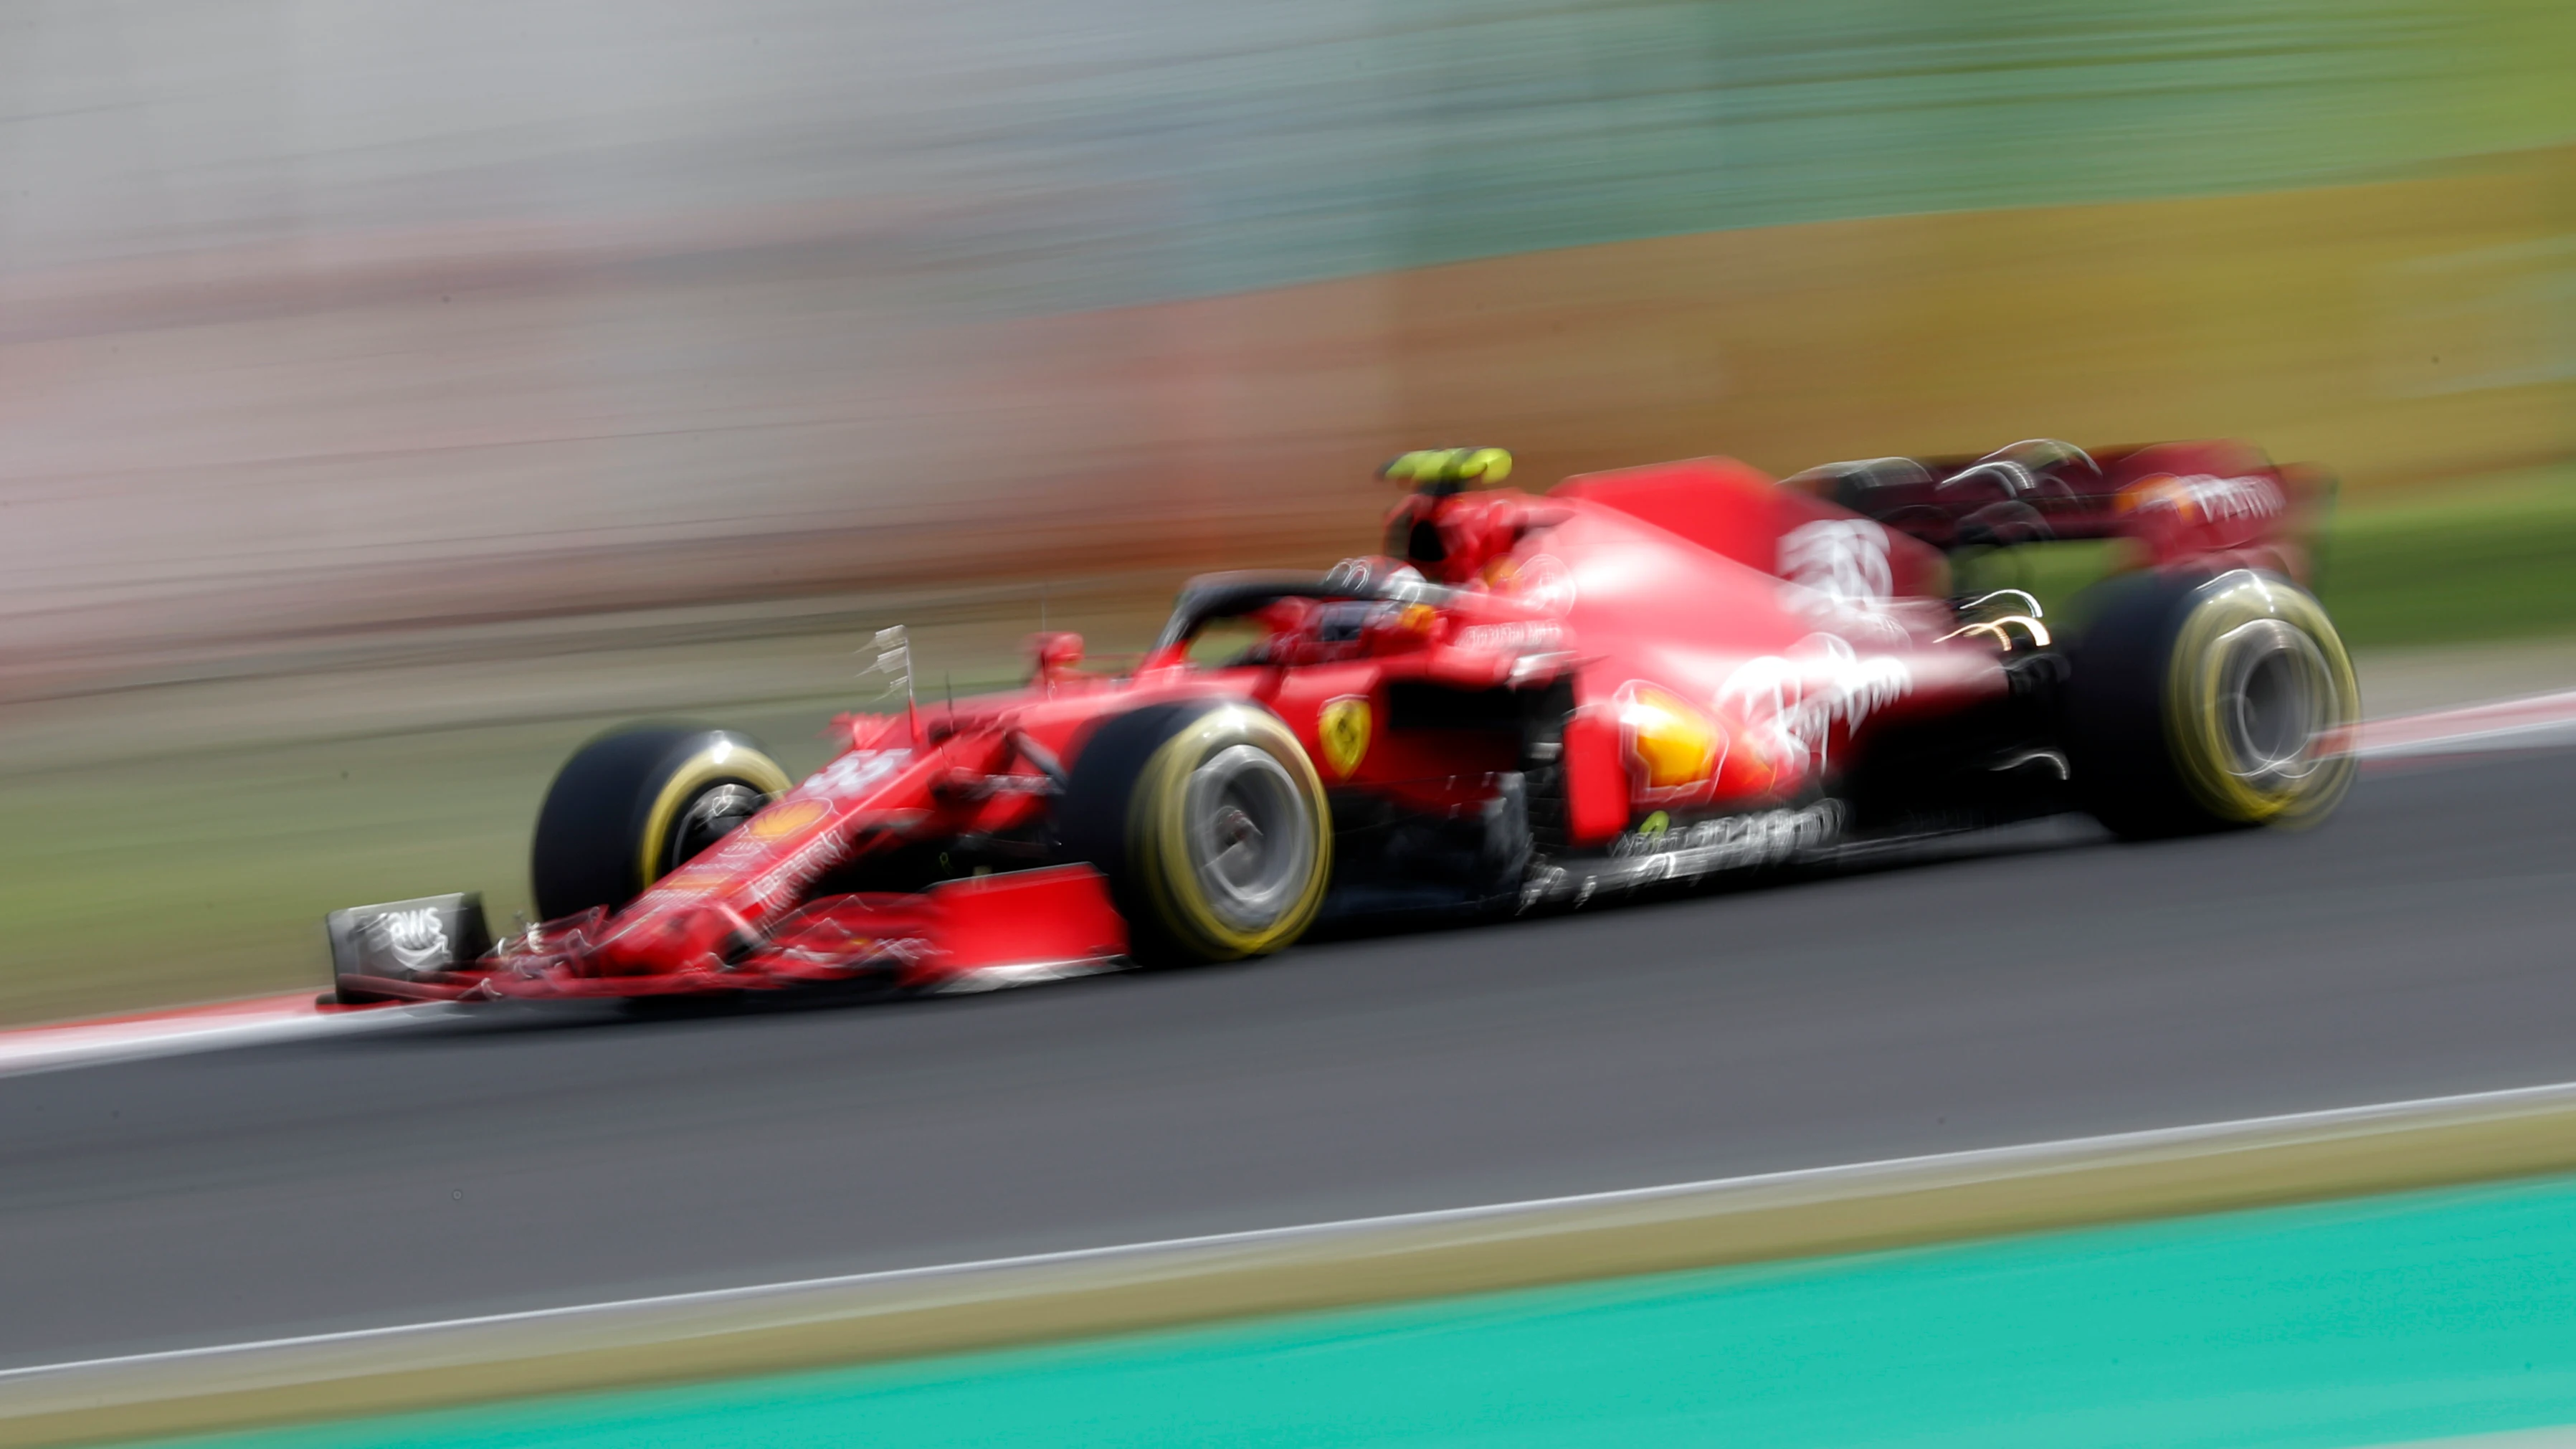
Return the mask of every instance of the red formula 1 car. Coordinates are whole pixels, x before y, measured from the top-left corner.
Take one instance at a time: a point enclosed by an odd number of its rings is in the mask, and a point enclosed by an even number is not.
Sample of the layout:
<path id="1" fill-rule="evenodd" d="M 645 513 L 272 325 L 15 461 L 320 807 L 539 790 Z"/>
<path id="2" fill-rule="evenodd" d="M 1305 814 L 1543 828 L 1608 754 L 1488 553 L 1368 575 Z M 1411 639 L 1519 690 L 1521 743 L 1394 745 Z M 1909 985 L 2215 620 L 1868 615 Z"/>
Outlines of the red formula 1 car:
<path id="1" fill-rule="evenodd" d="M 1385 553 L 1311 576 L 1220 574 L 1191 582 L 1162 634 L 1131 674 L 1086 673 L 1078 638 L 1041 635 L 1030 685 L 1014 693 L 841 719 L 841 752 L 801 785 L 737 733 L 638 728 L 595 739 L 565 764 L 541 808 L 532 851 L 538 923 L 491 945 L 473 896 L 434 897 L 334 913 L 330 925 L 340 1001 L 601 997 L 853 986 L 901 991 L 980 989 L 1141 963 L 1213 962 L 1277 951 L 1329 915 L 1542 909 L 1711 875 L 1827 857 L 1852 845 L 2081 809 L 2130 836 L 2313 820 L 2347 785 L 2356 683 L 2333 626 L 2300 582 L 2319 480 L 2228 443 L 2100 451 L 2033 441 L 1975 460 L 1886 459 L 1830 466 L 1778 482 L 1730 459 L 1703 459 L 1575 477 L 1540 495 L 1496 488 L 1509 457 L 1492 448 L 1408 454 L 1387 471 L 1414 489 L 1392 514 Z M 1953 561 L 1970 550 L 2075 537 L 2123 540 L 2132 567 L 2086 594 L 2082 628 L 2062 637 L 2028 593 L 1952 594 Z M 905 674 L 900 632 L 887 631 L 880 664 Z"/>

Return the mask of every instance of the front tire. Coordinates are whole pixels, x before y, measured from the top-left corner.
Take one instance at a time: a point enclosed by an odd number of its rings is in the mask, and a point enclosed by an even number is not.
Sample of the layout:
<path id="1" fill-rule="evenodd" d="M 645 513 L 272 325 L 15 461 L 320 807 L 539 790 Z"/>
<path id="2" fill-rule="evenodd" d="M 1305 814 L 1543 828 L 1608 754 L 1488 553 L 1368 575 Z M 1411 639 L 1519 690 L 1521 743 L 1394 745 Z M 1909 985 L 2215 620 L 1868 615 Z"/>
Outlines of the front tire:
<path id="1" fill-rule="evenodd" d="M 2358 716 L 2358 689 L 2349 657 L 2323 607 L 2307 591 L 2279 577 L 2239 569 L 2213 577 L 2137 575 L 2110 583 L 2095 622 L 2071 652 L 2065 730 L 2075 783 L 2087 808 L 2118 834 L 2143 838 L 2258 825 L 2303 826 L 2328 815 L 2349 787 L 2355 764 L 2343 745 Z"/>
<path id="2" fill-rule="evenodd" d="M 677 726 L 639 726 L 614 731 L 582 745 L 558 772 L 539 813 L 530 857 L 534 901 L 542 919 L 559 919 L 596 907 L 618 911 L 656 880 L 714 843 L 793 783 L 756 741 L 740 733 Z"/>
<path id="3" fill-rule="evenodd" d="M 1267 709 L 1242 701 L 1193 701 L 1139 709 L 1101 723 L 1073 762 L 1057 816 L 1066 854 L 1102 870 L 1129 925 L 1132 955 L 1145 964 L 1188 964 L 1234 960 L 1275 952 L 1293 942 L 1311 925 L 1321 907 L 1331 869 L 1331 821 L 1320 778 L 1293 732 Z"/>

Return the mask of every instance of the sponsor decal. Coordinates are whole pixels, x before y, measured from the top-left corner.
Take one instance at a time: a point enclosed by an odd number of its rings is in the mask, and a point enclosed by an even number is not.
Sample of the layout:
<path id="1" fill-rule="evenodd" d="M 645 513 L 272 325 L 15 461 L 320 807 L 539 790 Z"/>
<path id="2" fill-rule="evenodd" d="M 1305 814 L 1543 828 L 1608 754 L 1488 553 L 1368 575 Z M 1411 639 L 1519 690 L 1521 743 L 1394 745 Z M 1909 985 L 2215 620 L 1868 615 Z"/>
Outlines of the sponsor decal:
<path id="1" fill-rule="evenodd" d="M 1783 534 L 1778 544 L 1778 571 L 1784 581 L 1781 603 L 1823 629 L 1875 642 L 1902 646 L 1910 639 L 1894 596 L 1890 532 L 1868 519 L 1828 519 L 1808 523 Z"/>
<path id="2" fill-rule="evenodd" d="M 1565 647 L 1566 633 L 1564 626 L 1552 620 L 1537 621 L 1515 621 L 1467 626 L 1454 637 L 1456 646 L 1465 649 L 1503 653 L 1531 653 L 1556 651 Z"/>
<path id="3" fill-rule="evenodd" d="M 1783 533 L 1778 543 L 1779 573 L 1785 579 L 1838 600 L 1855 603 L 1883 599 L 1894 593 L 1888 530 L 1872 520 L 1855 518 L 1818 520 Z"/>
<path id="4" fill-rule="evenodd" d="M 364 926 L 375 949 L 390 958 L 403 976 L 416 976 L 446 966 L 452 950 L 443 912 L 433 907 L 391 911 L 368 919 Z"/>
<path id="5" fill-rule="evenodd" d="M 1344 696 L 1327 701 L 1322 707 L 1318 721 L 1318 737 L 1326 763 L 1337 777 L 1348 777 L 1365 756 L 1371 740 L 1373 716 L 1369 700 L 1363 696 Z"/>
<path id="6" fill-rule="evenodd" d="M 2258 475 L 2228 476 L 2155 474 L 2137 481 L 2120 491 L 2118 506 L 2122 511 L 2171 512 L 2190 523 L 2276 517 L 2286 510 L 2286 500 L 2273 480 Z"/>
<path id="7" fill-rule="evenodd" d="M 1840 802 L 1826 798 L 1804 806 L 1717 817 L 1677 826 L 1662 810 L 1649 815 L 1634 830 L 1615 839 L 1609 851 L 1614 858 L 1637 861 L 1668 860 L 1672 866 L 1657 875 L 1692 874 L 1729 868 L 1780 863 L 1832 844 L 1842 833 L 1843 810 Z"/>
<path id="8" fill-rule="evenodd" d="M 830 815 L 830 806 L 822 799 L 809 797 L 803 799 L 784 801 L 761 811 L 742 827 L 751 838 L 772 841 L 791 836 L 815 825 Z"/>
<path id="9" fill-rule="evenodd" d="M 913 751 L 907 748 L 847 751 L 782 799 L 764 810 L 708 853 L 654 884 L 651 893 L 656 899 L 673 902 L 733 891 L 737 881 L 744 901 L 759 908 L 802 888 L 845 856 L 848 843 L 839 831 L 816 834 L 744 881 L 742 872 L 758 867 L 771 843 L 789 840 L 829 817 L 835 807 L 870 795 L 912 761 Z"/>
<path id="10" fill-rule="evenodd" d="M 815 837 L 748 882 L 742 892 L 744 900 L 755 908 L 764 908 L 782 899 L 798 893 L 816 877 L 839 862 L 846 852 L 846 843 L 838 833 L 828 833 Z"/>
<path id="11" fill-rule="evenodd" d="M 1860 655 L 1848 641 L 1829 633 L 1810 636 L 1787 654 L 1755 658 L 1738 667 L 1719 690 L 1716 701 L 1720 711 L 1740 720 L 1759 746 L 1776 761 L 1804 756 L 1820 769 L 1827 763 L 1828 741 L 1835 726 L 1854 731 L 1871 714 L 1909 693 L 1915 685 L 1910 669 L 1901 658 L 1885 655 Z"/>
<path id="12" fill-rule="evenodd" d="M 878 750 L 854 750 L 843 753 L 786 798 L 793 800 L 847 801 L 861 796 L 875 788 L 910 763 L 913 753 L 908 747 Z"/>

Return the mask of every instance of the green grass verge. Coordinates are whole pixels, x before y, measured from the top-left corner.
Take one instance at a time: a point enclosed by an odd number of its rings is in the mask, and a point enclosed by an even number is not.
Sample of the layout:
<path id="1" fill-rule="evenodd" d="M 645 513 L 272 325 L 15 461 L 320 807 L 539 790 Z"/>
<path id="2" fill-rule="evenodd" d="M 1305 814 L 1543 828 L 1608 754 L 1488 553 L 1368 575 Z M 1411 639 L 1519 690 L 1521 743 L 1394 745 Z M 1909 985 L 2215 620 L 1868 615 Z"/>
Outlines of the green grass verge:
<path id="1" fill-rule="evenodd" d="M 2320 590 L 2351 645 L 2365 648 L 2546 635 L 2576 632 L 2576 467 L 2562 466 L 2491 480 L 2432 500 L 2344 509 L 2332 526 L 2319 568 Z"/>
<path id="2" fill-rule="evenodd" d="M 600 722 L 499 726 L 198 754 L 21 775 L 0 786 L 0 832 L 22 844 L 0 876 L 0 1021 L 37 1020 L 328 984 L 320 919 L 332 907 L 451 889 L 482 890 L 498 925 L 528 906 L 524 852 L 534 811 L 556 767 Z M 760 712 L 747 719 L 793 770 L 818 765 L 825 747 L 812 737 L 832 711 L 822 707 Z"/>

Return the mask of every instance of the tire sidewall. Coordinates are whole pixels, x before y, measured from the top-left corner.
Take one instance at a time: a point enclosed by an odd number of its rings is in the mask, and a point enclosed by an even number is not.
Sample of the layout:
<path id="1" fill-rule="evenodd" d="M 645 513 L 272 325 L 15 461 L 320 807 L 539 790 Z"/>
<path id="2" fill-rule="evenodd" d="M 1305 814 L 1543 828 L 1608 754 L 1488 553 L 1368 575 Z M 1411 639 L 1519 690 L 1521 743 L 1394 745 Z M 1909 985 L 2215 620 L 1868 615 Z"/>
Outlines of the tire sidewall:
<path id="1" fill-rule="evenodd" d="M 2220 731 L 2213 645 L 2230 631 L 2261 619 L 2276 619 L 2307 636 L 2325 662 L 2333 693 L 2326 728 L 2347 729 L 2357 713 L 2358 692 L 2349 657 L 2324 608 L 2303 588 L 2277 576 L 2237 569 L 2219 574 L 2133 574 L 2101 584 L 2092 624 L 2070 651 L 2070 673 L 2061 728 L 2083 805 L 2118 834 L 2142 838 L 2260 825 L 2303 826 L 2323 818 L 2347 792 L 2355 768 L 2348 755 L 2329 754 L 2291 790 L 2259 791 L 2230 775 Z"/>
<path id="2" fill-rule="evenodd" d="M 2320 603 L 2293 583 L 2248 571 L 2236 571 L 2211 579 L 2192 592 L 2178 617 L 2163 689 L 2165 740 L 2176 775 L 2205 813 L 2228 824 L 2298 826 L 2324 818 L 2348 791 L 2356 763 L 2348 753 L 2335 750 L 2317 759 L 2305 774 L 2281 788 L 2265 788 L 2234 772 L 2224 738 L 2221 640 L 2247 625 L 2273 619 L 2305 635 L 2321 656 L 2329 690 L 2321 733 L 2345 735 L 2357 721 L 2358 685 L 2349 656 Z"/>
<path id="3" fill-rule="evenodd" d="M 1320 911 L 1331 874 L 1331 817 L 1320 777 L 1295 735 L 1276 714 L 1250 701 L 1217 699 L 1151 706 L 1109 719 L 1097 727 L 1073 762 L 1059 814 L 1059 833 L 1066 855 L 1101 868 L 1130 927 L 1132 955 L 1149 964 L 1179 964 L 1236 960 L 1276 952 L 1302 935 Z M 1210 902 L 1190 858 L 1186 787 L 1194 771 L 1220 751 L 1247 744 L 1269 754 L 1290 775 L 1306 813 L 1311 855 L 1304 884 L 1286 910 L 1261 927 L 1246 929 L 1225 921 Z"/>
<path id="4" fill-rule="evenodd" d="M 540 809 L 531 848 L 531 879 L 536 906 L 544 919 L 559 919 L 595 907 L 617 911 L 678 863 L 667 859 L 673 828 L 692 799 L 722 784 L 742 784 L 774 798 L 793 783 L 755 739 L 739 733 L 685 725 L 649 724 L 615 729 L 582 745 L 559 770 Z"/>
<path id="5" fill-rule="evenodd" d="M 638 794 L 634 828 L 636 877 L 639 891 L 683 862 L 671 858 L 674 832 L 688 806 L 706 792 L 724 784 L 748 785 L 772 801 L 792 787 L 793 782 L 752 738 L 732 731 L 712 730 L 695 733 L 668 752 Z"/>

